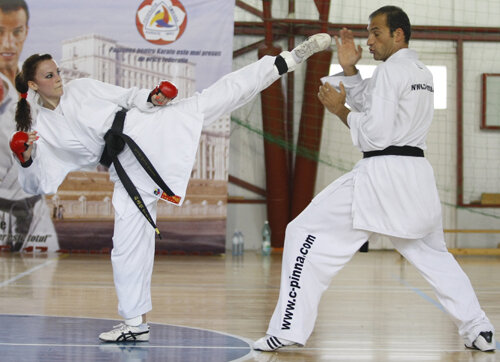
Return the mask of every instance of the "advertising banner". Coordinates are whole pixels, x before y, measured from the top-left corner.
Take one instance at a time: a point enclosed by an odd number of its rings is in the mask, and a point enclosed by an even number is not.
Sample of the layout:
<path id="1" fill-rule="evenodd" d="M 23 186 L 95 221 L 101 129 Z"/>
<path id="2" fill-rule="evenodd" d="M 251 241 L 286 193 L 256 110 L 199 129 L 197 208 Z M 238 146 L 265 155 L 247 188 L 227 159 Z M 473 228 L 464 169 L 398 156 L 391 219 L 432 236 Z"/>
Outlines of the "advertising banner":
<path id="1" fill-rule="evenodd" d="M 67 83 L 74 79 L 88 77 L 126 88 L 135 87 L 153 89 L 160 80 L 169 80 L 179 88 L 178 98 L 188 97 L 203 90 L 231 70 L 232 62 L 234 1 L 206 0 L 90 0 L 82 2 L 59 0 L 27 1 L 29 15 L 24 42 L 17 44 L 19 64 L 33 53 L 50 53 L 59 65 L 63 81 Z M 0 246 L 15 238 L 25 238 L 17 247 L 20 251 L 27 247 L 26 240 L 40 240 L 35 246 L 44 246 L 52 250 L 109 250 L 112 246 L 113 208 L 111 203 L 113 188 L 106 168 L 99 166 L 95 169 L 70 173 L 55 195 L 48 195 L 41 199 L 46 205 L 43 212 L 28 207 L 27 213 L 33 220 L 44 214 L 45 224 L 52 228 L 53 243 L 48 242 L 48 231 L 43 234 L 26 231 L 19 237 L 14 229 L 28 230 L 30 225 L 18 226 L 31 221 L 29 217 L 16 215 L 17 206 L 12 208 L 11 196 L 20 190 L 10 192 L 0 184 L 0 227 Z M 203 130 L 184 204 L 180 207 L 162 201 L 158 202 L 158 225 L 164 239 L 157 241 L 157 250 L 161 252 L 198 252 L 217 253 L 224 252 L 227 193 L 227 158 L 229 138 L 229 114 Z M 0 122 L 5 146 L 14 127 L 13 113 L 17 99 L 11 82 L 3 77 L 6 94 L 13 95 L 6 105 L 4 99 L 0 105 Z M 4 147 L 1 157 L 5 158 L 5 168 L 0 159 L 0 178 L 5 178 L 12 162 L 8 148 Z M 40 200 L 28 199 L 31 195 L 22 195 L 28 205 Z M 4 11 L 0 23 L 13 11 Z"/>

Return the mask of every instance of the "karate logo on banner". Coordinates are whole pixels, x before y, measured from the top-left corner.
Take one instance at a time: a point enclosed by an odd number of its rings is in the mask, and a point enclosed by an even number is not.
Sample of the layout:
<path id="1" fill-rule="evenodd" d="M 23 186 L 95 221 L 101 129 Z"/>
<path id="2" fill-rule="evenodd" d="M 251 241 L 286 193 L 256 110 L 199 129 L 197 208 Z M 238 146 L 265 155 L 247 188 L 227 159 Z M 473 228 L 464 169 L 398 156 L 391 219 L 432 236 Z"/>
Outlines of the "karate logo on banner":
<path id="1" fill-rule="evenodd" d="M 187 21 L 187 14 L 185 9 L 181 2 L 177 0 L 145 0 L 139 7 L 136 14 L 136 25 L 139 32 L 144 39 L 154 44 L 161 45 L 169 44 L 174 42 L 181 37 L 186 27 Z"/>

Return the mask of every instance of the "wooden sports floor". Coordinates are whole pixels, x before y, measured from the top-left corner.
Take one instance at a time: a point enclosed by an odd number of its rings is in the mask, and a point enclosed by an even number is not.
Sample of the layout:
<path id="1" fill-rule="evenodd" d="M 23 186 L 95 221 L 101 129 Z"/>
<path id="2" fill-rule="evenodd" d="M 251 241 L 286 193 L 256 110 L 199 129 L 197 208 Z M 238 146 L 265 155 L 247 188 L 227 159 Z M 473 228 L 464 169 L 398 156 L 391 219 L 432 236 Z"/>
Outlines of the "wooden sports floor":
<path id="1" fill-rule="evenodd" d="M 23 255 L 5 252 L 0 253 L 0 361 L 188 361 L 464 361 L 485 362 L 500 361 L 500 352 L 492 353 L 477 352 L 465 349 L 454 325 L 437 303 L 429 286 L 410 264 L 393 251 L 372 251 L 356 254 L 352 261 L 338 274 L 323 297 L 315 330 L 305 347 L 284 349 L 273 353 L 254 352 L 248 344 L 263 335 L 277 299 L 279 289 L 281 254 L 264 257 L 255 252 L 247 252 L 243 257 L 159 255 L 156 259 L 152 284 L 153 311 L 148 314 L 151 330 L 151 342 L 125 345 L 100 343 L 97 337 L 99 333 L 119 323 L 109 255 L 41 254 Z M 456 256 L 470 278 L 483 308 L 496 328 L 500 330 L 500 256 Z M 498 333 L 495 346 L 500 349 Z"/>

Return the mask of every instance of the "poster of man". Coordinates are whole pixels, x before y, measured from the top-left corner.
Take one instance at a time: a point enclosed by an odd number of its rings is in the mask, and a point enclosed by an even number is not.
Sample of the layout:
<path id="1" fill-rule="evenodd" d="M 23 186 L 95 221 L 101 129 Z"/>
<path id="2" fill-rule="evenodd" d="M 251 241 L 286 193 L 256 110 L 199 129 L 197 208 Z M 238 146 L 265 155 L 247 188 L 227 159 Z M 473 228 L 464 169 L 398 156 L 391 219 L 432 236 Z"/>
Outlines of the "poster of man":
<path id="1" fill-rule="evenodd" d="M 9 147 L 9 140 L 15 129 L 14 117 L 16 104 L 19 96 L 14 86 L 14 79 L 19 69 L 20 56 L 29 31 L 29 8 L 24 0 L 0 0 L 0 141 L 0 246 L 4 250 L 17 251 L 55 251 L 59 249 L 58 239 L 45 198 L 39 195 L 30 195 L 24 192 L 17 181 L 17 169 Z"/>
<path id="2" fill-rule="evenodd" d="M 21 61 L 36 53 L 50 53 L 58 65 L 63 84 L 79 78 L 90 78 L 125 88 L 153 89 L 161 80 L 167 80 L 175 84 L 179 91 L 177 100 L 189 97 L 209 86 L 218 79 L 231 71 L 234 3 L 213 0 L 202 2 L 190 0 L 141 0 L 76 2 L 62 6 L 60 0 L 49 0 L 42 3 L 28 0 L 30 8 L 30 29 L 34 29 L 24 45 Z M 204 253 L 224 253 L 225 245 L 229 136 L 229 113 L 203 130 L 201 136 L 186 195 L 181 206 L 162 202 L 158 203 L 157 223 L 163 239 L 157 241 L 156 250 Z M 113 202 L 113 186 L 106 168 L 99 165 L 94 168 L 71 172 L 56 193 L 45 198 L 52 213 L 61 251 L 87 251 L 94 250 L 105 251 L 111 249 L 114 217 Z M 157 199 L 165 199 L 160 189 Z M 59 19 L 57 23 L 48 23 L 55 17 Z"/>

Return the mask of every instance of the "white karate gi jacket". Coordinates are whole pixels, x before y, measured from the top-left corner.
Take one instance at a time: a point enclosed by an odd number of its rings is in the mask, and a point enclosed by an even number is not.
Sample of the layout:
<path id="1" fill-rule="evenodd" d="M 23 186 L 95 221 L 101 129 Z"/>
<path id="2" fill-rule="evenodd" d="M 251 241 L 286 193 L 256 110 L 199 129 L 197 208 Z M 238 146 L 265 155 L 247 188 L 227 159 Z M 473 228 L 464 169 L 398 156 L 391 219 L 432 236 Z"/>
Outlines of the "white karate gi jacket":
<path id="1" fill-rule="evenodd" d="M 150 90 L 133 88 L 127 89 L 87 78 L 70 81 L 64 88 L 64 93 L 57 108 L 52 110 L 39 106 L 38 114 L 32 128 L 38 131 L 40 138 L 35 144 L 36 148 L 32 157 L 33 163 L 24 169 L 19 165 L 19 180 L 25 191 L 32 194 L 48 194 L 55 193 L 67 174 L 72 171 L 97 165 L 104 149 L 104 136 L 111 126 L 116 112 L 121 108 L 128 109 L 123 132 L 131 137 L 145 153 L 169 188 L 180 198 L 178 205 L 182 204 L 194 162 L 202 128 L 246 103 L 280 77 L 274 63 L 275 57 L 266 56 L 258 61 L 225 76 L 203 91 L 192 96 L 158 108 L 147 102 Z M 138 163 L 129 148 L 125 147 L 118 159 L 147 204 L 159 198 L 162 192 Z M 113 166 L 110 171 L 111 180 L 116 183 L 113 199 L 113 205 L 118 216 L 125 216 L 138 211 L 119 181 Z"/>
<path id="2" fill-rule="evenodd" d="M 104 149 L 104 135 L 111 126 L 116 112 L 122 108 L 130 109 L 127 113 L 124 129 L 124 133 L 132 137 L 146 154 L 168 186 L 181 198 L 179 204 L 182 204 L 196 153 L 204 117 L 197 110 L 197 103 L 190 98 L 162 107 L 156 107 L 146 101 L 150 90 L 134 88 L 127 89 L 91 79 L 85 78 L 72 81 L 65 86 L 63 95 L 57 108 L 52 110 L 39 106 L 37 116 L 32 128 L 38 132 L 40 138 L 36 143 L 32 164 L 28 167 L 20 169 L 19 180 L 25 190 L 32 194 L 48 194 L 55 193 L 67 174 L 72 171 L 97 165 Z M 146 204 L 159 197 L 161 192 L 135 159 L 128 147 L 118 156 L 127 173 L 144 198 Z M 125 193 L 113 198 L 113 204 L 117 213 L 121 214 L 135 211 Z M 116 182 L 119 180 L 112 165 L 110 171 L 111 179 Z"/>
<path id="3" fill-rule="evenodd" d="M 376 68 L 372 78 L 363 80 L 360 75 L 346 76 L 342 73 L 321 79 L 338 88 L 339 81 L 343 82 L 347 95 L 346 101 L 352 109 L 348 116 L 351 137 L 354 145 L 362 152 L 384 149 L 389 146 L 414 146 L 426 150 L 426 137 L 433 118 L 433 83 L 432 74 L 419 60 L 416 52 L 409 49 L 401 49 Z M 354 177 L 354 197 L 352 207 L 353 227 L 397 237 L 412 239 L 420 238 L 441 227 L 441 208 L 432 167 L 426 159 L 421 157 L 379 156 L 360 160 L 355 166 L 349 177 Z"/>

